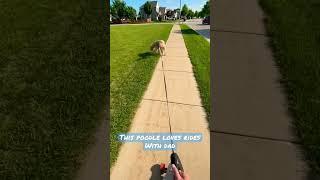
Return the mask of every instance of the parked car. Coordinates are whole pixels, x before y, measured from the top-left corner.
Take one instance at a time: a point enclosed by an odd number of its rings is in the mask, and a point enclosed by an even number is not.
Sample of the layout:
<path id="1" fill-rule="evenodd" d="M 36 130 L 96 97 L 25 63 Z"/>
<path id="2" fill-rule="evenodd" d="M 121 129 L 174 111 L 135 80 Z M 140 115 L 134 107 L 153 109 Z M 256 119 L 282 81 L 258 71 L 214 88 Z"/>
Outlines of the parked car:
<path id="1" fill-rule="evenodd" d="M 204 18 L 202 22 L 202 24 L 208 24 L 209 26 L 210 22 L 210 16 L 208 16 Z"/>

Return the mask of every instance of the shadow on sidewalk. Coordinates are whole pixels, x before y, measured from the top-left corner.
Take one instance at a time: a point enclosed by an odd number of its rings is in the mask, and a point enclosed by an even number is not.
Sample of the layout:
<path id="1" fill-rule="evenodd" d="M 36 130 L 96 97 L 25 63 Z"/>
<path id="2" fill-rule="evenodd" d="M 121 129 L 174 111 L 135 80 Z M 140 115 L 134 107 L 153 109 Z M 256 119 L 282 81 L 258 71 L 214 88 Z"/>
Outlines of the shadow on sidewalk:
<path id="1" fill-rule="evenodd" d="M 152 173 L 152 174 L 149 180 L 162 180 L 161 172 L 160 169 L 160 165 L 158 164 L 154 164 L 156 165 L 153 165 L 150 169 Z"/>

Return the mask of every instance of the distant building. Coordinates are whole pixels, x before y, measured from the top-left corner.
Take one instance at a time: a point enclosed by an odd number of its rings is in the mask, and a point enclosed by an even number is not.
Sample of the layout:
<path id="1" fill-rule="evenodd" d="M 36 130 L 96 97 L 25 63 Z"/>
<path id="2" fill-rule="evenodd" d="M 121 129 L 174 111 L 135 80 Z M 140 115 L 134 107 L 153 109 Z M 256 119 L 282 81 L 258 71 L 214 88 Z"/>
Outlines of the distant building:
<path id="1" fill-rule="evenodd" d="M 167 14 L 166 16 L 167 11 L 166 7 L 160 7 L 159 10 L 159 18 L 161 18 L 161 20 L 166 20 L 167 18 Z"/>
<path id="2" fill-rule="evenodd" d="M 159 5 L 157 1 L 149 1 L 151 4 L 152 9 L 151 18 L 153 20 L 158 20 L 159 18 L 158 19 L 159 15 L 159 9 L 160 9 Z M 146 19 L 149 18 L 147 14 L 144 11 L 144 3 L 140 8 L 140 14 L 142 19 Z"/>
<path id="3" fill-rule="evenodd" d="M 174 14 L 177 20 L 178 18 L 179 20 L 180 13 L 180 9 L 174 9 Z"/>
<path id="4" fill-rule="evenodd" d="M 168 17 L 165 17 L 169 20 L 175 20 L 179 18 L 179 11 L 180 13 L 179 9 L 172 10 L 170 9 L 166 9 L 166 16 Z"/>

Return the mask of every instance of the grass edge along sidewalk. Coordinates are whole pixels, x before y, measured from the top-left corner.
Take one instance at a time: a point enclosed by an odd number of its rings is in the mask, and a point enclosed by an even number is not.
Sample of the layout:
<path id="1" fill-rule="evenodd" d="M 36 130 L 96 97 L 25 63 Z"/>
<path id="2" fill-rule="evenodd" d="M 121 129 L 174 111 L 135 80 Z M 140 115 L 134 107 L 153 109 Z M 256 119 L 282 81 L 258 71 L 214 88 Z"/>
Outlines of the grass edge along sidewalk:
<path id="1" fill-rule="evenodd" d="M 110 125 L 111 130 L 110 133 L 110 162 L 111 168 L 116 161 L 121 144 L 117 139 L 117 134 L 128 132 L 132 119 L 145 91 L 155 69 L 156 64 L 159 59 L 159 55 L 155 55 L 151 53 L 149 48 L 153 41 L 161 39 L 167 40 L 171 31 L 173 24 L 148 24 L 144 25 L 112 26 L 110 36 L 111 34 L 110 46 L 111 52 L 110 57 L 111 67 L 110 65 L 111 73 L 110 96 L 110 114 L 111 118 Z"/>
<path id="2" fill-rule="evenodd" d="M 209 123 L 210 121 L 211 116 L 210 107 L 211 107 L 210 88 L 210 43 L 202 36 L 185 24 L 181 24 L 180 26 L 183 36 L 193 68 L 194 73 L 200 93 L 201 101 L 202 99 L 202 104 L 207 114 L 207 119 Z"/>
<path id="3" fill-rule="evenodd" d="M 297 0 L 284 1 L 270 0 L 260 0 L 259 2 L 267 16 L 266 21 L 268 35 L 271 37 L 270 43 L 274 53 L 275 60 L 279 68 L 282 75 L 281 81 L 285 86 L 287 97 L 289 104 L 289 109 L 293 117 L 294 128 L 297 135 L 304 150 L 305 158 L 311 168 L 310 174 L 311 178 L 318 179 L 320 176 L 320 86 L 320 50 L 320 2 L 316 0 L 305 1 Z"/>
<path id="4" fill-rule="evenodd" d="M 105 30 L 106 8 L 104 4 L 99 1 L 72 0 L 68 1 L 19 1 L 13 0 L 0 3 L 0 31 L 2 35 L 0 39 L 0 154 L 0 179 L 72 179 L 76 174 L 82 157 L 85 153 L 97 126 L 102 120 L 101 113 L 105 111 L 107 92 L 108 73 L 107 68 L 107 48 L 108 34 Z"/>

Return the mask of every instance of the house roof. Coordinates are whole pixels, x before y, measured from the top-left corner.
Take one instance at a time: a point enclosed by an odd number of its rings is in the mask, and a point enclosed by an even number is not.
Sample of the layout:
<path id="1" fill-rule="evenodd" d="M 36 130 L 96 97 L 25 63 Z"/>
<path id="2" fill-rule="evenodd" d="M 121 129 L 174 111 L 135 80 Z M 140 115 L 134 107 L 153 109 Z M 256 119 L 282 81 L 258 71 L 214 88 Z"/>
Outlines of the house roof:
<path id="1" fill-rule="evenodd" d="M 158 3 L 157 1 L 149 1 L 152 7 L 156 7 Z M 144 4 L 143 3 L 140 7 L 140 9 L 143 8 Z"/>
<path id="2" fill-rule="evenodd" d="M 165 12 L 166 11 L 166 7 L 159 7 L 159 11 L 161 11 Z"/>
<path id="3" fill-rule="evenodd" d="M 158 3 L 157 1 L 150 1 L 151 5 L 155 7 Z"/>
<path id="4" fill-rule="evenodd" d="M 166 7 L 159 7 L 159 13 L 163 15 L 167 12 L 166 9 Z"/>

